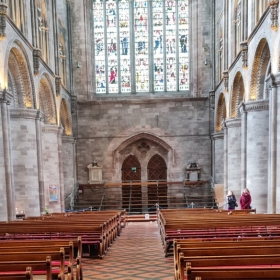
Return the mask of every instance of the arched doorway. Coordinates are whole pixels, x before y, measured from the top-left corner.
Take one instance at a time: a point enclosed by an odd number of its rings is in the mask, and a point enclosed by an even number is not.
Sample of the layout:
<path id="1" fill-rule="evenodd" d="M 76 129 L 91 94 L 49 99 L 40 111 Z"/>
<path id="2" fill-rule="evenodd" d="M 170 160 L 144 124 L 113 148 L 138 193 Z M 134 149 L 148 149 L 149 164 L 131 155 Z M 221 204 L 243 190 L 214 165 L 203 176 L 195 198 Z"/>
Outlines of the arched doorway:
<path id="1" fill-rule="evenodd" d="M 167 180 L 167 167 L 165 161 L 160 155 L 156 154 L 149 160 L 147 168 L 148 178 L 149 181 L 165 181 Z M 149 209 L 153 208 L 153 206 L 157 203 L 159 203 L 159 206 L 163 208 L 167 208 L 167 185 L 165 184 L 163 185 L 159 183 L 159 184 L 155 186 L 149 186 L 148 189 L 148 205 Z"/>
<path id="2" fill-rule="evenodd" d="M 130 212 L 141 212 L 142 210 L 142 193 L 141 186 L 126 185 L 128 186 L 122 186 L 122 207 L 126 209 Z M 126 183 L 133 182 L 141 181 L 141 168 L 140 163 L 136 157 L 132 155 L 129 155 L 124 161 L 122 167 L 122 182 Z"/>

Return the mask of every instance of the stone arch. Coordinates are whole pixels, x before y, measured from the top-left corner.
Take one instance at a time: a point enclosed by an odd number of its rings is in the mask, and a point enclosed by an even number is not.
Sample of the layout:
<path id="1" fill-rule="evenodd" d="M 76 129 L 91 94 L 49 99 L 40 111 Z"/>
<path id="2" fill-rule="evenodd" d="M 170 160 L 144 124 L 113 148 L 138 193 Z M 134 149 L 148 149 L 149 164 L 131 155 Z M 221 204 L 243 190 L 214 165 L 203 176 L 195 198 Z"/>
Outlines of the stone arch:
<path id="1" fill-rule="evenodd" d="M 35 96 L 34 85 L 31 73 L 30 64 L 29 66 L 27 55 L 19 41 L 15 41 L 12 45 L 8 55 L 8 59 L 7 63 L 8 67 L 8 79 L 7 77 L 8 83 L 8 88 L 11 92 L 13 96 L 12 106 L 15 108 L 36 108 L 36 100 Z"/>
<path id="2" fill-rule="evenodd" d="M 216 115 L 216 131 L 218 132 L 222 130 L 223 122 L 223 121 L 226 117 L 226 106 L 224 94 L 222 93 L 219 97 L 217 108 Z"/>
<path id="3" fill-rule="evenodd" d="M 44 123 L 47 124 L 57 124 L 56 105 L 55 103 L 54 92 L 49 76 L 44 74 L 41 79 L 40 81 L 39 88 L 39 93 L 40 109 L 41 107 L 43 114 L 44 112 Z"/>
<path id="4" fill-rule="evenodd" d="M 249 100 L 255 100 L 262 99 L 263 97 L 263 93 L 266 75 L 268 66 L 269 66 L 270 60 L 270 53 L 269 46 L 266 39 L 264 38 L 262 39 L 261 39 L 256 50 L 252 69 L 252 73 L 250 87 L 250 93 Z"/>
<path id="5" fill-rule="evenodd" d="M 67 104 L 66 100 L 64 98 L 61 100 L 60 111 L 60 119 L 61 125 L 62 125 L 64 129 L 63 134 L 68 136 L 72 135 L 71 120 L 70 115 L 70 111 Z"/>
<path id="6" fill-rule="evenodd" d="M 239 104 L 243 101 L 244 97 L 244 92 L 245 90 L 243 78 L 241 73 L 239 72 L 238 71 L 234 79 L 233 86 L 231 101 L 230 108 L 230 116 L 231 118 L 235 118 L 239 117 L 239 112 L 238 108 Z"/>
<path id="7" fill-rule="evenodd" d="M 135 142 L 139 141 L 140 140 L 148 140 L 155 143 L 163 148 L 166 152 L 170 152 L 172 153 L 173 163 L 174 161 L 174 151 L 172 147 L 167 143 L 155 135 L 146 132 L 143 132 L 139 133 L 130 137 L 123 142 L 119 146 L 114 152 L 114 154 L 119 153 L 123 150 L 128 146 Z"/>

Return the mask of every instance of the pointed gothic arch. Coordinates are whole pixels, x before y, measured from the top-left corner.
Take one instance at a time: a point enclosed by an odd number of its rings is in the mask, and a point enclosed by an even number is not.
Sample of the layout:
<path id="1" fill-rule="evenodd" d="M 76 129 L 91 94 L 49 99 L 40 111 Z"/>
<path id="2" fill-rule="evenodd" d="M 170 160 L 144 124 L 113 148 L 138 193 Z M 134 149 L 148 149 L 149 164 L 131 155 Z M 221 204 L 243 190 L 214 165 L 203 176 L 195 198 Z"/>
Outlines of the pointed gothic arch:
<path id="1" fill-rule="evenodd" d="M 264 38 L 259 42 L 255 55 L 252 70 L 251 82 L 250 87 L 250 93 L 249 100 L 254 100 L 263 99 L 264 93 L 264 87 L 267 70 L 269 66 L 270 62 L 270 53 L 269 46 L 266 39 Z"/>
<path id="2" fill-rule="evenodd" d="M 221 93 L 219 97 L 216 113 L 216 122 L 215 129 L 216 127 L 216 132 L 222 131 L 223 121 L 226 117 L 226 107 L 225 98 L 223 93 Z"/>
<path id="3" fill-rule="evenodd" d="M 142 190 L 141 186 L 128 185 L 124 185 L 122 188 L 122 207 L 125 209 L 129 209 L 129 212 L 134 211 L 140 211 L 141 213 L 142 203 Z M 122 181 L 125 182 L 131 181 L 135 182 L 137 181 L 141 181 L 141 166 L 139 161 L 136 156 L 132 155 L 130 155 L 123 161 L 122 168 Z"/>
<path id="4" fill-rule="evenodd" d="M 150 181 L 167 181 L 167 166 L 165 160 L 158 154 L 154 154 L 150 159 L 147 166 L 148 180 Z M 160 207 L 165 208 L 167 207 L 167 185 L 165 184 L 161 184 L 160 182 L 156 185 L 153 185 L 148 187 L 148 205 L 149 209 L 153 208 L 153 206 L 157 203 L 158 203 Z"/>
<path id="5" fill-rule="evenodd" d="M 243 101 L 244 97 L 244 91 L 245 91 L 243 78 L 241 73 L 239 71 L 234 78 L 233 87 L 231 100 L 230 107 L 230 116 L 231 118 L 235 118 L 239 117 L 239 113 L 238 108 L 239 104 Z"/>

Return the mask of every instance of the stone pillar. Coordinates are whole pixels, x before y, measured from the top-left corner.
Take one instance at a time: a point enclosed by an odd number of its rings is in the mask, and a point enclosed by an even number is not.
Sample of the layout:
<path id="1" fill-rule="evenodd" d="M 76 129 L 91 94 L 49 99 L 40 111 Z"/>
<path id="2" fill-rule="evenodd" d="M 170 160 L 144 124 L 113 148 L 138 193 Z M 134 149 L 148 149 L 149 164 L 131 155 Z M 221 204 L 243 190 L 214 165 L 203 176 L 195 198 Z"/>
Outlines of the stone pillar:
<path id="1" fill-rule="evenodd" d="M 215 184 L 223 184 L 224 182 L 224 172 L 223 168 L 224 164 L 224 133 L 222 132 L 217 132 L 212 134 L 212 149 L 213 149 L 212 153 L 213 157 L 212 162 L 213 170 L 213 174 L 212 174 L 214 181 Z"/>
<path id="2" fill-rule="evenodd" d="M 61 190 L 64 186 L 60 183 L 60 162 L 59 151 L 61 148 L 61 144 L 59 144 L 59 138 L 58 136 L 60 132 L 61 128 L 55 125 L 50 125 L 46 124 L 42 126 L 42 141 L 43 145 L 42 145 L 44 165 L 44 181 L 45 199 L 45 203 L 50 213 L 55 212 L 61 212 Z M 50 197 L 50 187 L 55 186 L 58 191 L 57 198 Z"/>
<path id="3" fill-rule="evenodd" d="M 228 191 L 228 131 L 227 126 L 225 121 L 223 125 L 224 137 L 224 188 L 225 196 Z"/>
<path id="4" fill-rule="evenodd" d="M 224 28 L 223 35 L 223 46 L 224 46 L 223 50 L 224 62 L 222 71 L 228 69 L 228 56 L 229 52 L 228 41 L 228 23 L 229 19 L 228 10 L 228 0 L 223 0 L 223 24 Z"/>
<path id="5" fill-rule="evenodd" d="M 226 119 L 227 133 L 227 157 L 228 161 L 226 164 L 228 169 L 227 172 L 227 190 L 231 190 L 235 194 L 238 201 L 240 197 L 240 175 L 241 171 L 240 167 L 241 159 L 241 121 L 238 117 L 234 119 Z"/>
<path id="6" fill-rule="evenodd" d="M 63 168 L 64 190 L 65 197 L 67 202 L 66 203 L 65 207 L 66 209 L 70 209 L 72 204 L 73 204 L 73 197 L 70 196 L 75 192 L 76 178 L 76 140 L 71 136 L 62 136 L 62 154 Z"/>
<path id="7" fill-rule="evenodd" d="M 241 168 L 241 172 L 240 176 L 241 180 L 240 185 L 240 192 L 241 192 L 246 188 L 247 176 L 247 113 L 245 109 L 245 104 L 242 102 L 239 107 L 239 109 L 241 117 L 241 162 L 240 164 Z"/>
<path id="8" fill-rule="evenodd" d="M 38 157 L 36 125 L 37 111 L 38 110 L 22 108 L 20 109 L 10 109 L 10 115 L 11 119 L 10 123 L 11 131 L 11 140 L 12 156 L 14 176 L 15 196 L 15 203 L 14 207 L 19 211 L 23 211 L 26 216 L 36 216 L 40 215 L 39 190 L 38 184 L 39 180 L 38 171 Z"/>
<path id="9" fill-rule="evenodd" d="M 65 211 L 65 197 L 64 184 L 63 169 L 63 165 L 62 148 L 62 137 L 63 129 L 61 126 L 58 130 L 57 134 L 58 148 L 58 155 L 59 173 L 60 191 L 60 195 L 61 211 Z"/>
<path id="10" fill-rule="evenodd" d="M 4 90 L 0 91 L 1 115 L 0 114 L 1 122 L 0 137 L 2 145 L 1 150 L 1 154 L 3 155 L 3 159 L 1 159 L 0 172 L 2 180 L 0 184 L 0 188 L 2 195 L 2 202 L 0 208 L 0 220 L 6 221 L 6 220 L 10 221 L 15 219 L 15 210 L 14 193 L 13 176 L 13 172 L 11 156 L 11 146 L 10 127 L 9 104 L 10 94 Z"/>
<path id="11" fill-rule="evenodd" d="M 267 196 L 268 188 L 267 190 L 268 178 L 268 155 L 269 137 L 268 133 L 269 111 L 269 100 L 257 100 L 255 101 L 250 101 L 245 103 L 245 110 L 247 113 L 247 138 L 246 142 L 247 150 L 247 181 L 246 183 L 247 187 L 250 191 L 252 198 L 252 206 L 257 209 L 258 213 L 267 213 Z"/>
<path id="12" fill-rule="evenodd" d="M 43 115 L 41 111 L 39 109 L 37 112 L 37 116 L 35 121 L 36 125 L 36 138 L 37 152 L 38 172 L 39 195 L 40 211 L 41 215 L 45 213 L 45 201 L 44 182 L 43 163 L 42 144 L 42 129 L 41 124 L 43 119 Z"/>

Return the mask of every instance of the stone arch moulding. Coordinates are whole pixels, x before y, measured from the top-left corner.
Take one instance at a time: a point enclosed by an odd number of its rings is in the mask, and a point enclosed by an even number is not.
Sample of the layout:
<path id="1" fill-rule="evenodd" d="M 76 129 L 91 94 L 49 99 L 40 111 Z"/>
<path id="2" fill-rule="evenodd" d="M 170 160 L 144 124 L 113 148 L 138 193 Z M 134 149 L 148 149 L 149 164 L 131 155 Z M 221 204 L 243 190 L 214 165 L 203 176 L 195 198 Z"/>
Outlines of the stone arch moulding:
<path id="1" fill-rule="evenodd" d="M 62 98 L 60 105 L 60 125 L 62 125 L 63 126 L 65 135 L 70 136 L 72 135 L 71 120 L 71 116 L 70 111 L 68 107 L 67 102 L 65 98 Z"/>
<path id="2" fill-rule="evenodd" d="M 173 167 L 175 164 L 175 150 L 167 143 L 161 139 L 157 136 L 149 133 L 145 133 L 141 132 L 143 133 L 139 133 L 130 137 L 124 141 L 114 150 L 113 155 L 113 167 L 115 167 L 118 154 L 120 154 L 122 150 L 123 150 L 130 145 L 135 142 L 139 140 L 148 140 L 155 143 L 159 145 L 164 149 L 166 150 L 169 156 L 167 156 L 171 159 Z"/>
<path id="3" fill-rule="evenodd" d="M 47 74 L 43 74 L 41 77 L 39 85 L 39 99 L 38 97 L 39 103 L 40 101 L 39 107 L 43 109 L 44 116 L 45 120 L 45 123 L 53 124 L 57 124 L 57 115 L 56 104 L 54 96 L 53 89 L 50 78 Z"/>
<path id="4" fill-rule="evenodd" d="M 20 68 L 20 72 L 22 76 L 26 81 L 24 84 L 26 88 L 24 90 L 27 95 L 26 97 L 29 101 L 32 108 L 36 108 L 36 100 L 35 91 L 34 80 L 32 74 L 31 67 L 29 62 L 30 60 L 28 55 L 23 45 L 20 41 L 16 39 L 17 40 L 12 40 L 10 41 L 6 50 L 5 61 L 5 69 L 9 69 L 8 65 L 10 57 L 10 52 L 14 53 Z M 7 82 L 8 84 L 8 71 L 4 71 L 4 80 L 6 84 L 6 87 L 8 87 Z"/>

